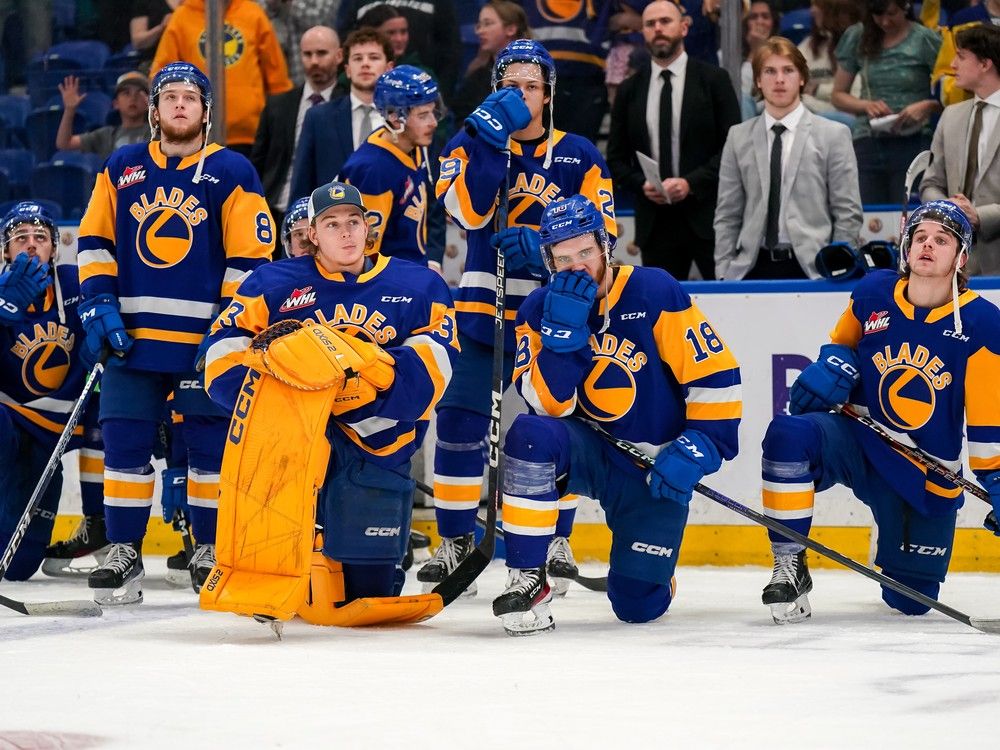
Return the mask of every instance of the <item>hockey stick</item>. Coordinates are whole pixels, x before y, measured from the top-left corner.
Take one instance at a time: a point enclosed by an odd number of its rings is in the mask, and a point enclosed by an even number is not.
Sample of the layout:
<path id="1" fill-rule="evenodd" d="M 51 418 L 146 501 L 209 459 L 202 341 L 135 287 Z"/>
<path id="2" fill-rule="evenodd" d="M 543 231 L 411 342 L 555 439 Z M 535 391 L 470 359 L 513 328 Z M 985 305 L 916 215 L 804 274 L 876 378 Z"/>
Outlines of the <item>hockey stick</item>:
<path id="1" fill-rule="evenodd" d="M 66 425 L 14 531 L 0 562 L 0 582 L 7 571 L 41 502 L 42 497 L 55 474 L 80 418 L 104 368 L 103 360 L 96 363 L 86 378 L 83 390 L 68 416 Z M 92 601 L 71 601 L 31 603 L 19 601 L 0 595 L 0 605 L 4 606 L 26 615 L 65 616 L 102 616 L 102 609 Z"/>
<path id="2" fill-rule="evenodd" d="M 914 184 L 918 175 L 926 171 L 932 162 L 933 156 L 932 151 L 928 150 L 924 150 L 916 155 L 907 169 L 905 176 L 904 194 L 901 209 L 901 216 L 899 234 L 900 243 L 902 240 L 902 236 L 908 216 L 908 207 Z"/>
<path id="3" fill-rule="evenodd" d="M 1000 634 L 1000 619 L 972 617 L 939 602 L 903 584 L 849 558 L 789 528 L 780 522 L 755 511 L 698 482 L 693 488 L 698 493 L 769 529 L 790 539 L 817 553 L 869 578 L 902 595 L 964 624 L 986 633 Z M 654 460 L 633 444 L 611 435 L 598 425 L 587 422 L 603 438 L 645 468 L 653 468 Z"/>
<path id="4" fill-rule="evenodd" d="M 835 411 L 870 428 L 874 432 L 885 442 L 893 448 L 919 464 L 939 475 L 992 506 L 992 502 L 989 493 L 979 486 L 947 468 L 916 447 L 908 445 L 897 440 L 887 433 L 878 422 L 868 416 L 862 415 L 845 403 L 834 407 Z M 997 528 L 997 521 L 992 509 L 984 520 L 983 524 L 986 529 L 995 532 Z"/>
<path id="5" fill-rule="evenodd" d="M 182 508 L 177 508 L 170 522 L 173 529 L 181 534 L 182 542 L 186 560 L 190 563 L 194 555 L 194 546 L 192 534 L 186 514 Z M 172 438 L 165 422 L 160 422 L 158 429 L 158 436 L 164 455 L 164 459 L 169 461 L 172 453 Z M 194 570 L 190 569 L 192 585 L 194 587 Z"/>
<path id="6" fill-rule="evenodd" d="M 445 607 L 458 598 L 491 562 L 495 548 L 496 522 L 500 501 L 500 477 L 502 465 L 502 454 L 500 446 L 501 412 L 504 389 L 503 385 L 505 325 L 505 260 L 503 254 L 498 252 L 496 257 L 495 322 L 493 346 L 491 407 L 489 427 L 489 460 L 486 529 L 480 544 L 442 581 L 436 585 L 432 591 L 440 595 Z M 510 145 L 508 141 L 506 153 L 507 160 L 500 202 L 497 211 L 497 230 L 506 228 L 508 219 L 511 158 Z"/>

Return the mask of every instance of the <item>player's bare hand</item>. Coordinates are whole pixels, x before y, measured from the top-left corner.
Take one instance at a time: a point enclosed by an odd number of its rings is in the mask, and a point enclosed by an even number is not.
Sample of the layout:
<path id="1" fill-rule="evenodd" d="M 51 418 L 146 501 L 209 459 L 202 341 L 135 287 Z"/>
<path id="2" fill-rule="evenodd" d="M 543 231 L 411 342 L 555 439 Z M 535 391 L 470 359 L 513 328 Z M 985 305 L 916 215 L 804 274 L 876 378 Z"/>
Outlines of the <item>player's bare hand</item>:
<path id="1" fill-rule="evenodd" d="M 656 189 L 650 182 L 646 181 L 643 185 L 643 194 L 650 201 L 660 205 L 664 205 L 668 203 L 667 198 Z"/>
<path id="2" fill-rule="evenodd" d="M 960 193 L 949 198 L 965 215 L 974 228 L 978 230 L 980 226 L 980 217 L 975 207 L 972 203 L 965 195 Z"/>
<path id="3" fill-rule="evenodd" d="M 76 109 L 87 94 L 79 94 L 79 80 L 76 76 L 69 75 L 64 78 L 63 82 L 57 85 L 62 98 L 64 109 Z"/>
<path id="4" fill-rule="evenodd" d="M 886 116 L 892 114 L 891 108 L 882 100 L 866 100 L 864 103 L 864 114 L 870 119 Z"/>
<path id="5" fill-rule="evenodd" d="M 677 203 L 684 200 L 690 194 L 690 186 L 687 180 L 683 178 L 668 178 L 663 181 L 663 187 L 666 192 L 671 203 Z"/>

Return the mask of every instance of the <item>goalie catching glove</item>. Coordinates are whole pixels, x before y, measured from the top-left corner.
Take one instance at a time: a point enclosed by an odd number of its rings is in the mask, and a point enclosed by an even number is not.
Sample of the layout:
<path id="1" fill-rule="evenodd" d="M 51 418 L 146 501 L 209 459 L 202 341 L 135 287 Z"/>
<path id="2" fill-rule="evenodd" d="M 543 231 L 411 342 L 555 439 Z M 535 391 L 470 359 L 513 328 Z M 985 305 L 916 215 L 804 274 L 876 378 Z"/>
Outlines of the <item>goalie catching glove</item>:
<path id="1" fill-rule="evenodd" d="M 318 390 L 333 387 L 343 390 L 350 380 L 361 378 L 376 391 L 384 391 L 392 385 L 395 375 L 393 357 L 377 345 L 325 326 L 296 320 L 285 320 L 271 325 L 254 338 L 244 358 L 244 365 L 265 373 L 288 385 L 301 390 Z"/>

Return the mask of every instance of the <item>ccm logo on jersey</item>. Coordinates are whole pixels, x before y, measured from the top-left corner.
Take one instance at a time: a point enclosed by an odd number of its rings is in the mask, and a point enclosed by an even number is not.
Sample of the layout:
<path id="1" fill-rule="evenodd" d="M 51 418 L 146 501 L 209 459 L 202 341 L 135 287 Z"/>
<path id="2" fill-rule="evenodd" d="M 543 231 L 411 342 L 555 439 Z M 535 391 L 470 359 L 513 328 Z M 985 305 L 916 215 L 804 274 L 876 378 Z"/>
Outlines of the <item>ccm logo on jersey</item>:
<path id="1" fill-rule="evenodd" d="M 620 320 L 626 320 L 641 319 L 646 317 L 646 312 L 632 312 L 630 313 L 625 313 L 620 316 Z"/>
<path id="2" fill-rule="evenodd" d="M 561 156 L 557 156 L 553 158 L 553 162 L 556 163 L 581 164 L 582 163 L 580 159 L 575 157 Z"/>
<path id="3" fill-rule="evenodd" d="M 188 389 L 197 390 L 204 389 L 201 381 L 197 379 L 193 380 L 180 380 L 178 384 L 178 389 L 183 390 Z"/>
<path id="4" fill-rule="evenodd" d="M 889 319 L 888 311 L 881 311 L 877 312 L 873 312 L 864 324 L 864 335 L 877 332 L 882 331 L 888 328 L 890 320 Z"/>
<path id="5" fill-rule="evenodd" d="M 386 303 L 402 303 L 407 304 L 412 303 L 413 299 L 412 297 L 402 296 L 392 296 L 386 295 L 381 297 L 381 302 Z"/>
<path id="6" fill-rule="evenodd" d="M 637 541 L 631 545 L 631 550 L 638 552 L 660 557 L 672 557 L 673 553 L 673 549 L 663 547 L 658 545 Z"/>
<path id="7" fill-rule="evenodd" d="M 302 289 L 295 289 L 284 302 L 279 309 L 279 312 L 286 312 L 299 309 L 310 306 L 316 303 L 316 293 L 310 285 Z"/>
<path id="8" fill-rule="evenodd" d="M 146 170 L 140 165 L 138 166 L 126 167 L 122 174 L 117 181 L 117 188 L 119 189 L 136 184 L 145 180 L 146 176 Z"/>
<path id="9" fill-rule="evenodd" d="M 375 537 L 391 537 L 400 535 L 400 527 L 367 527 L 364 532 L 364 536 Z"/>
<path id="10" fill-rule="evenodd" d="M 915 553 L 920 555 L 933 556 L 945 556 L 947 552 L 947 548 L 942 547 L 914 544 L 909 544 L 907 550 L 906 545 L 900 545 L 900 550 L 904 552 Z"/>
<path id="11" fill-rule="evenodd" d="M 969 337 L 959 333 L 950 329 L 946 329 L 942 332 L 944 336 L 960 340 L 964 342 L 969 342 Z"/>

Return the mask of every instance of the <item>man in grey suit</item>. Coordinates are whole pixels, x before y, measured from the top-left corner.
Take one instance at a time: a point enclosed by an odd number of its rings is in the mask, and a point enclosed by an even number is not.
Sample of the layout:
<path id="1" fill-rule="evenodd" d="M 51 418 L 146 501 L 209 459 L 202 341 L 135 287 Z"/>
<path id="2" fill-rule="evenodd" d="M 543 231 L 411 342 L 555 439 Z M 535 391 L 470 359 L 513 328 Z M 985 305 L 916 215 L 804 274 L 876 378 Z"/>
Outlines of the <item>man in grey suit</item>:
<path id="1" fill-rule="evenodd" d="M 787 39 L 772 36 L 753 56 L 752 63 L 755 86 L 761 91 L 766 105 L 763 113 L 730 129 L 722 155 L 714 225 L 716 275 L 718 279 L 776 279 L 819 278 L 814 259 L 821 247 L 840 240 L 856 247 L 863 219 L 856 160 L 848 127 L 811 114 L 801 102 L 801 92 L 808 82 L 808 68 L 802 53 Z"/>
<path id="2" fill-rule="evenodd" d="M 937 125 L 932 144 L 933 159 L 921 184 L 921 200 L 949 199 L 966 214 L 975 231 L 974 247 L 965 270 L 971 275 L 1000 275 L 1000 126 L 1000 28 L 984 24 L 964 29 L 955 34 L 956 54 L 952 63 L 956 85 L 973 93 L 975 98 L 946 107 Z"/>

